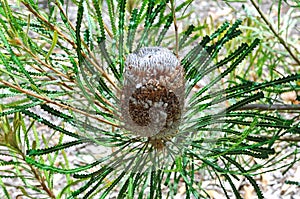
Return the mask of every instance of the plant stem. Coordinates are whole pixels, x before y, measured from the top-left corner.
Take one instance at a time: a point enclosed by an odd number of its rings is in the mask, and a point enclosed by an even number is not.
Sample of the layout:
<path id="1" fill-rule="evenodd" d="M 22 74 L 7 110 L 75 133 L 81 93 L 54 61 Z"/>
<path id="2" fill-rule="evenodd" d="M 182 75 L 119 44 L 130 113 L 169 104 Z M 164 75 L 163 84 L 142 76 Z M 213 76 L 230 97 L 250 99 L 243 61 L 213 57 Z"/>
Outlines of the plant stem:
<path id="1" fill-rule="evenodd" d="M 264 104 L 248 104 L 244 106 L 239 108 L 238 110 L 251 110 L 268 111 L 280 110 L 282 111 L 299 110 L 300 112 L 300 105 L 291 105 L 285 104 L 287 105 L 276 104 L 272 105 Z"/>
<path id="2" fill-rule="evenodd" d="M 276 32 L 274 27 L 272 25 L 268 20 L 264 14 L 261 10 L 258 5 L 254 0 L 250 0 L 252 4 L 255 8 L 261 17 L 268 26 L 273 33 L 278 39 L 279 41 L 284 47 L 290 55 L 296 62 L 300 67 L 300 61 L 297 57 L 292 51 L 290 48 L 281 36 Z"/>
<path id="3" fill-rule="evenodd" d="M 293 142 L 300 142 L 300 137 L 282 137 L 277 139 L 280 141 Z M 271 140 L 271 137 L 270 138 Z"/>
<path id="4" fill-rule="evenodd" d="M 33 173 L 35 177 L 39 182 L 42 187 L 43 190 L 47 193 L 50 198 L 54 199 L 56 198 L 53 192 L 51 192 L 53 191 L 49 189 L 45 183 L 45 178 L 41 176 L 40 175 L 40 174 L 32 165 L 28 164 L 28 165 Z M 25 160 L 25 156 L 23 153 L 22 157 L 23 155 L 24 162 Z"/>
<path id="5" fill-rule="evenodd" d="M 175 43 L 176 41 L 175 48 L 175 53 L 178 59 L 179 56 L 178 54 L 179 48 L 179 42 L 178 33 L 178 29 L 176 17 L 175 4 L 175 0 L 171 0 L 171 10 L 173 18 L 173 22 L 175 31 Z"/>

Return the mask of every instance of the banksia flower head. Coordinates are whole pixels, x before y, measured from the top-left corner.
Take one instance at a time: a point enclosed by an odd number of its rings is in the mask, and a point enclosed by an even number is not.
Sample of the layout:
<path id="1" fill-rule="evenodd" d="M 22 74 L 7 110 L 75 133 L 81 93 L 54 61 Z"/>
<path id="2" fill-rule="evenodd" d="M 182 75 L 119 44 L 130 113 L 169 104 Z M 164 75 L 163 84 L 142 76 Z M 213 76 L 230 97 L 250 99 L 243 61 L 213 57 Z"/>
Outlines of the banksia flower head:
<path id="1" fill-rule="evenodd" d="M 125 65 L 124 80 L 121 97 L 121 111 L 124 128 L 135 135 L 149 138 L 156 148 L 160 148 L 165 141 L 175 136 L 178 131 L 178 129 L 183 111 L 184 99 L 184 91 L 185 87 L 184 80 L 184 70 L 176 56 L 168 49 L 160 47 L 144 47 L 127 56 Z"/>

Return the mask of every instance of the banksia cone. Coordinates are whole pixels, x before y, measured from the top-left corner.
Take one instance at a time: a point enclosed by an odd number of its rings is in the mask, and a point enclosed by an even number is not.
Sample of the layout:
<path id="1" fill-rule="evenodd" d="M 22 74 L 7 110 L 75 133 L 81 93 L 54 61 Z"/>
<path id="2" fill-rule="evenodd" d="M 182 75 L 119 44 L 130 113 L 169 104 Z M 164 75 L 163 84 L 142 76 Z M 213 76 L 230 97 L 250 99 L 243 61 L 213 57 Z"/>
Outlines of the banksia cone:
<path id="1" fill-rule="evenodd" d="M 181 66 L 179 61 L 175 55 L 168 49 L 160 47 L 144 47 L 127 56 L 125 65 L 124 82 L 121 95 L 121 111 L 124 128 L 135 135 L 143 137 L 147 137 L 156 148 L 160 148 L 164 142 L 174 137 L 177 133 L 183 111 L 184 103 L 184 93 L 185 89 L 184 76 L 184 70 Z"/>

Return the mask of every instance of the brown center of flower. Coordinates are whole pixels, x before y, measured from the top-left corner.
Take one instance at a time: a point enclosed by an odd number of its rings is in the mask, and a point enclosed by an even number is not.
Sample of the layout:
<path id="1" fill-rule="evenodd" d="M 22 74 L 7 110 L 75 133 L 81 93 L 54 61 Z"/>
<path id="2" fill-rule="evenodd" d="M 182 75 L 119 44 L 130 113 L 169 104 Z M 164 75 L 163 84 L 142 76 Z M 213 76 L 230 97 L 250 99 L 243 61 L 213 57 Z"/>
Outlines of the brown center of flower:
<path id="1" fill-rule="evenodd" d="M 161 140 L 169 140 L 177 135 L 181 119 L 181 115 L 184 107 L 184 91 L 185 87 L 184 78 L 184 70 L 176 56 L 169 49 L 158 47 L 144 47 L 132 53 L 126 57 L 124 76 L 124 80 L 120 99 L 121 116 L 124 127 L 130 133 L 143 137 L 147 137 L 155 143 L 157 140 L 160 145 Z"/>
<path id="2" fill-rule="evenodd" d="M 132 119 L 137 125 L 142 126 L 147 126 L 152 123 L 157 124 L 163 124 L 163 128 L 169 128 L 176 124 L 180 118 L 181 112 L 180 107 L 180 103 L 174 92 L 173 92 L 165 87 L 158 84 L 148 83 L 136 89 L 129 100 L 129 113 Z"/>

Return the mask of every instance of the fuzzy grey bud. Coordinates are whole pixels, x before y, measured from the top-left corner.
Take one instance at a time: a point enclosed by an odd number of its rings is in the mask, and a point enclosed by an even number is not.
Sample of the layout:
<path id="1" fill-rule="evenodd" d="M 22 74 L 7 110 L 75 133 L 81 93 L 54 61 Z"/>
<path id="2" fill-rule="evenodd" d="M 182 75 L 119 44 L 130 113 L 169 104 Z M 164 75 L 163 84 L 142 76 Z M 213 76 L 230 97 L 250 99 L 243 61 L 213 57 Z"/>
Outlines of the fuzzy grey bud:
<path id="1" fill-rule="evenodd" d="M 124 80 L 121 96 L 121 107 L 122 119 L 124 123 L 124 128 L 129 131 L 138 136 L 151 138 L 152 139 L 168 139 L 175 136 L 178 130 L 183 110 L 185 85 L 184 78 L 184 70 L 176 56 L 168 49 L 160 47 L 144 47 L 127 56 L 125 65 Z"/>

